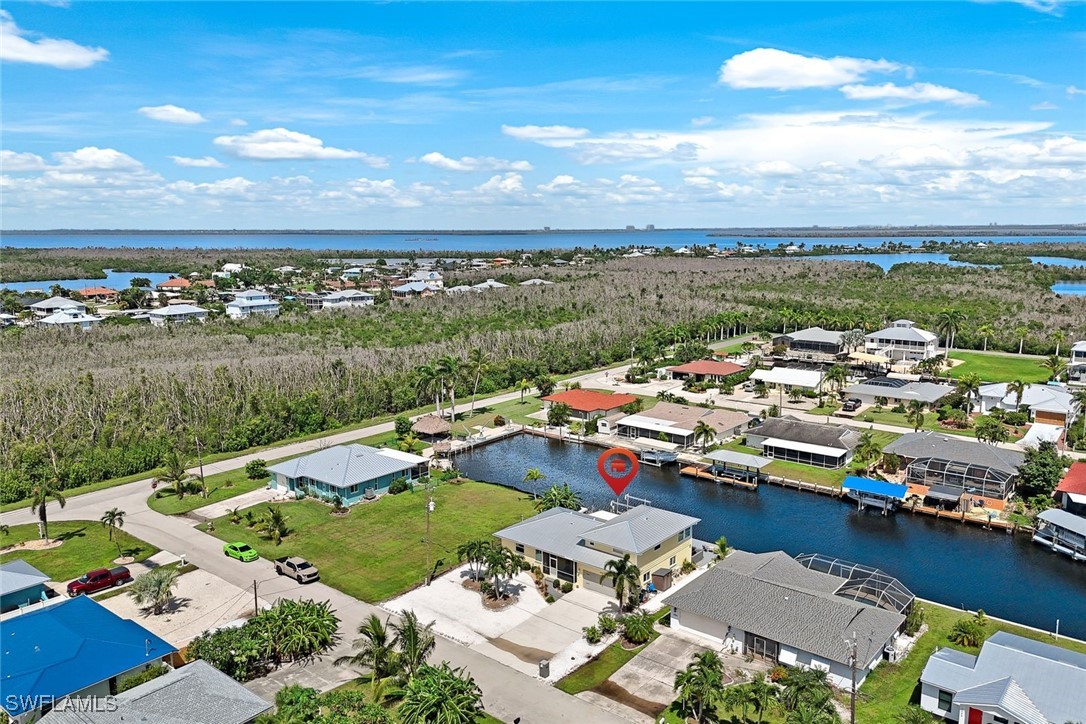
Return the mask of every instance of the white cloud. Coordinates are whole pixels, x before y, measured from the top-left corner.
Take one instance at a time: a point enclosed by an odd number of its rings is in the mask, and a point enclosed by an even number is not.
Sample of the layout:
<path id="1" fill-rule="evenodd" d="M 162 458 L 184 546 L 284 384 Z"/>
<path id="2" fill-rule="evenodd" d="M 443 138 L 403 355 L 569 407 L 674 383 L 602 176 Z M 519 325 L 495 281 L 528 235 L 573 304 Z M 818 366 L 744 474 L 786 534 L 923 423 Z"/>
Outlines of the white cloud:
<path id="1" fill-rule="evenodd" d="M 4 61 L 46 65 L 65 70 L 84 69 L 108 58 L 109 53 L 105 48 L 81 46 L 73 41 L 43 37 L 32 38 L 38 35 L 24 30 L 18 27 L 9 12 L 0 9 L 0 58 Z"/>
<path id="2" fill-rule="evenodd" d="M 746 167 L 743 170 L 746 175 L 764 177 L 787 177 L 796 176 L 802 173 L 802 169 L 787 161 L 781 160 L 774 160 L 770 161 L 762 161 Z"/>
<path id="3" fill-rule="evenodd" d="M 325 146 L 321 139 L 283 128 L 259 130 L 245 135 L 216 137 L 212 143 L 242 158 L 261 160 L 314 160 L 337 159 L 358 159 L 376 168 L 385 168 L 388 164 L 387 159 L 362 152 Z"/>
<path id="4" fill-rule="evenodd" d="M 348 182 L 346 192 L 330 191 L 321 195 L 327 198 L 337 198 L 334 194 L 345 193 L 347 198 L 360 202 L 367 206 L 386 205 L 398 208 L 417 208 L 423 204 L 420 200 L 398 188 L 395 179 L 373 180 L 366 178 L 359 178 Z"/>
<path id="5" fill-rule="evenodd" d="M 397 84 L 432 85 L 451 85 L 465 77 L 466 73 L 460 70 L 438 66 L 423 66 L 405 66 L 393 67 L 371 66 L 350 70 L 346 73 L 346 77 L 362 78 L 381 82 Z"/>
<path id="6" fill-rule="evenodd" d="M 1086 90 L 1078 88 L 1073 85 L 1071 85 L 1066 88 L 1066 92 L 1068 96 L 1081 95 L 1086 95 Z"/>
<path id="7" fill-rule="evenodd" d="M 714 177 L 719 175 L 719 172 L 714 168 L 706 166 L 702 166 L 700 167 L 684 169 L 681 172 L 684 177 Z"/>
<path id="8" fill-rule="evenodd" d="M 539 141 L 557 139 L 572 139 L 584 137 L 591 132 L 587 129 L 560 125 L 540 126 L 535 125 L 511 126 L 503 124 L 501 128 L 503 134 L 522 140 Z"/>
<path id="9" fill-rule="evenodd" d="M 984 101 L 977 95 L 947 87 L 928 83 L 915 83 L 908 86 L 901 86 L 891 83 L 886 83 L 879 85 L 852 84 L 843 86 L 838 89 L 848 98 L 854 100 L 887 100 L 911 103 L 941 102 L 957 106 L 968 106 L 985 105 Z"/>
<path id="10" fill-rule="evenodd" d="M 1051 110 L 1056 110 L 1060 107 L 1050 102 L 1045 101 L 1045 102 L 1038 103 L 1030 106 L 1030 110 L 1038 111 Z"/>
<path id="11" fill-rule="evenodd" d="M 212 156 L 207 156 L 200 158 L 195 158 L 179 156 L 168 156 L 173 160 L 176 165 L 184 167 L 213 168 L 223 168 L 224 164 Z"/>
<path id="12" fill-rule="evenodd" d="M 247 121 L 239 118 L 235 118 L 230 120 L 230 125 L 236 127 L 244 127 L 248 125 Z"/>
<path id="13" fill-rule="evenodd" d="M 890 73 L 908 69 L 899 64 L 882 59 L 878 60 L 847 57 L 836 57 L 827 59 L 801 55 L 771 48 L 758 48 L 732 56 L 722 64 L 719 74 L 720 83 L 736 89 L 751 89 L 760 88 L 782 90 L 813 88 L 827 88 L 860 81 L 872 73 Z"/>
<path id="14" fill-rule="evenodd" d="M 550 193 L 568 193 L 583 188 L 584 185 L 579 180 L 572 176 L 567 174 L 556 175 L 549 183 L 536 185 L 539 190 Z"/>
<path id="15" fill-rule="evenodd" d="M 491 157 L 470 157 L 466 156 L 459 159 L 449 158 L 438 152 L 431 152 L 420 157 L 419 161 L 441 169 L 466 172 L 483 170 L 504 171 L 533 171 L 533 165 L 527 161 L 512 161 Z"/>
<path id="16" fill-rule="evenodd" d="M 256 183 L 242 177 L 235 177 L 211 182 L 195 184 L 188 181 L 179 181 L 169 185 L 170 189 L 191 193 L 204 193 L 214 196 L 244 196 Z"/>
<path id="17" fill-rule="evenodd" d="M 1063 9 L 1068 0 L 1012 0 L 1010 1 L 1033 10 L 1047 14 L 1056 15 L 1062 15 Z"/>
<path id="18" fill-rule="evenodd" d="M 523 178 L 519 173 L 507 173 L 503 175 L 494 175 L 487 181 L 475 187 L 475 191 L 484 194 L 510 194 L 524 191 Z"/>
<path id="19" fill-rule="evenodd" d="M 203 123 L 208 120 L 200 114 L 172 104 L 157 106 L 145 106 L 138 109 L 138 113 L 150 119 L 163 122 L 188 125 Z"/>
<path id="20" fill-rule="evenodd" d="M 5 172 L 14 172 L 44 170 L 46 167 L 46 163 L 42 157 L 32 153 L 23 153 L 7 150 L 0 150 L 0 168 Z"/>
<path id="21" fill-rule="evenodd" d="M 128 155 L 111 148 L 101 148 L 90 146 L 71 152 L 57 152 L 52 155 L 59 162 L 60 168 L 68 170 L 134 170 L 144 168 L 140 162 Z"/>
<path id="22" fill-rule="evenodd" d="M 690 119 L 691 126 L 696 127 L 703 127 L 712 124 L 716 119 L 712 116 L 706 115 Z"/>

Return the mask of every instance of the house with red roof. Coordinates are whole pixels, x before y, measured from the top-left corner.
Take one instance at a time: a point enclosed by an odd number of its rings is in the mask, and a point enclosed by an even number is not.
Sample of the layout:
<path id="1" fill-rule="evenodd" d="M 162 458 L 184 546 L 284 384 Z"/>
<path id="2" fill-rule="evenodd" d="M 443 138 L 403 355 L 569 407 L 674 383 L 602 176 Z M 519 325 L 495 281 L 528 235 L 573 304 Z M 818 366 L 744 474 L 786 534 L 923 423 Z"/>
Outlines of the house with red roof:
<path id="1" fill-rule="evenodd" d="M 681 365 L 667 368 L 672 379 L 685 379 L 691 376 L 696 382 L 709 381 L 719 381 L 726 377 L 745 370 L 745 368 L 733 362 L 709 360 L 697 360 Z"/>
<path id="2" fill-rule="evenodd" d="M 79 294 L 85 301 L 100 304 L 109 304 L 117 301 L 119 294 L 117 290 L 104 287 L 90 287 L 79 290 Z"/>
<path id="3" fill-rule="evenodd" d="M 179 291 L 187 289 L 192 285 L 188 279 L 181 277 L 176 277 L 167 280 L 157 285 L 157 289 L 165 291 Z"/>
<path id="4" fill-rule="evenodd" d="M 603 417 L 620 412 L 622 406 L 639 400 L 635 395 L 619 393 L 612 394 L 598 391 L 579 389 L 570 389 L 543 397 L 544 409 L 549 410 L 550 406 L 557 403 L 564 403 L 570 407 L 573 418 L 585 421 L 596 418 Z"/>
<path id="5" fill-rule="evenodd" d="M 1086 462 L 1074 462 L 1055 490 L 1054 495 L 1056 501 L 1060 503 L 1063 509 L 1078 515 L 1086 516 Z"/>

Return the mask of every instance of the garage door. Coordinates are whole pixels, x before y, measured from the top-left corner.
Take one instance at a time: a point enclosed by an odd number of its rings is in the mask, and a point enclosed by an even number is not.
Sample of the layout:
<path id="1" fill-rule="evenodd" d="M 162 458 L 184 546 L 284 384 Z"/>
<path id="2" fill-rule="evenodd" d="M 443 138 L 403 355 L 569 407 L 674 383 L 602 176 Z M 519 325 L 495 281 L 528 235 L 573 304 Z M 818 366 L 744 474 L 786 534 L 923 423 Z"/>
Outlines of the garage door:
<path id="1" fill-rule="evenodd" d="M 1045 424 L 1063 426 L 1065 425 L 1066 417 L 1063 413 L 1040 411 L 1035 411 L 1035 422 Z"/>
<path id="2" fill-rule="evenodd" d="M 583 579 L 584 587 L 588 590 L 603 594 L 609 596 L 614 596 L 614 589 L 609 585 L 601 580 L 603 577 L 588 571 L 583 571 Z"/>

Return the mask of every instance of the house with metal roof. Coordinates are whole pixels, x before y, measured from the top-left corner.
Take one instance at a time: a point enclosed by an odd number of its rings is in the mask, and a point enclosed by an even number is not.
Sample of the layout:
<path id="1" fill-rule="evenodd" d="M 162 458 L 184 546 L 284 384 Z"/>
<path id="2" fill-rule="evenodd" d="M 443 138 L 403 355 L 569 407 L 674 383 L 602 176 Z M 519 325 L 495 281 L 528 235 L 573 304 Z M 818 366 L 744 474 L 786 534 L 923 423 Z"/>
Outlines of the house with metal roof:
<path id="1" fill-rule="evenodd" d="M 433 270 L 418 270 L 411 274 L 407 279 L 408 282 L 421 282 L 439 289 L 444 287 L 444 283 L 442 275 L 439 271 Z"/>
<path id="2" fill-rule="evenodd" d="M 917 327 L 912 320 L 900 319 L 893 322 L 890 327 L 865 335 L 865 353 L 887 358 L 894 361 L 919 361 L 933 357 L 939 353 L 937 335 Z"/>
<path id="3" fill-rule="evenodd" d="M 47 598 L 46 583 L 50 577 L 23 560 L 17 559 L 0 565 L 0 613 L 5 613 L 17 609 L 22 606 L 42 601 Z"/>
<path id="4" fill-rule="evenodd" d="M 844 354 L 846 350 L 842 337 L 845 332 L 829 330 L 816 326 L 783 334 L 773 338 L 771 343 L 775 347 L 783 346 L 786 350 L 785 356 L 790 358 L 828 360 Z"/>
<path id="5" fill-rule="evenodd" d="M 392 288 L 391 291 L 393 299 L 405 299 L 419 297 L 426 297 L 433 296 L 437 291 L 437 287 L 423 282 L 409 282 Z"/>
<path id="6" fill-rule="evenodd" d="M 271 475 L 270 486 L 274 489 L 289 491 L 298 494 L 309 494 L 325 499 L 340 496 L 345 504 L 353 504 L 387 491 L 392 481 L 402 478 L 413 482 L 427 473 L 429 458 L 386 448 L 378 448 L 357 444 L 350 444 L 333 447 L 269 466 L 268 470 Z"/>
<path id="7" fill-rule="evenodd" d="M 1006 382 L 981 386 L 979 390 L 979 405 L 981 413 L 988 413 L 995 409 L 1017 411 L 1020 406 L 1027 408 L 1031 419 L 1039 423 L 1065 427 L 1069 427 L 1076 419 L 1080 411 L 1080 405 L 1066 387 L 1056 384 L 1028 384 L 1023 391 L 1020 400 L 1016 393 L 1008 393 Z"/>
<path id="8" fill-rule="evenodd" d="M 791 416 L 769 418 L 746 433 L 746 446 L 761 449 L 761 455 L 765 457 L 801 463 L 818 467 L 836 469 L 847 465 L 852 458 L 860 436 L 856 430 L 843 426 L 801 421 Z"/>
<path id="9" fill-rule="evenodd" d="M 88 330 L 103 321 L 103 317 L 88 314 L 73 307 L 62 309 L 38 320 L 36 324 L 47 327 Z"/>
<path id="10" fill-rule="evenodd" d="M 913 401 L 918 401 L 929 407 L 935 405 L 940 399 L 954 391 L 954 386 L 925 382 L 910 381 L 903 379 L 883 376 L 869 379 L 842 389 L 842 393 L 845 397 L 858 399 L 865 404 L 875 404 L 880 400 L 886 400 L 883 404 L 893 406 L 900 404 L 906 405 Z"/>
<path id="11" fill-rule="evenodd" d="M 86 304 L 69 298 L 57 296 L 54 296 L 49 298 L 29 304 L 29 309 L 31 309 L 36 316 L 42 317 L 46 317 L 65 310 L 75 310 L 81 313 L 86 313 Z"/>
<path id="12" fill-rule="evenodd" d="M 506 288 L 509 286 L 492 279 L 487 279 L 484 281 L 471 286 L 475 289 L 483 291 L 493 289 L 501 289 Z"/>
<path id="13" fill-rule="evenodd" d="M 536 286 L 553 285 L 555 282 L 539 278 L 532 278 L 520 282 L 519 285 L 522 286 Z"/>
<path id="14" fill-rule="evenodd" d="M 1077 341 L 1071 347 L 1067 370 L 1067 374 L 1068 384 L 1072 386 L 1086 386 L 1086 341 Z"/>
<path id="15" fill-rule="evenodd" d="M 321 298 L 320 308 L 325 309 L 343 309 L 366 306 L 373 306 L 375 297 L 372 294 L 352 289 L 346 289 L 327 294 Z"/>
<path id="16" fill-rule="evenodd" d="M 651 583 L 662 591 L 669 587 L 672 577 L 692 555 L 692 529 L 701 519 L 645 505 L 639 505 L 613 517 L 587 514 L 562 508 L 553 508 L 494 533 L 505 547 L 541 567 L 545 575 L 612 596 L 614 592 L 612 582 L 606 575 L 606 563 L 629 554 L 642 573 L 642 585 L 646 587 Z"/>
<path id="17" fill-rule="evenodd" d="M 947 500 L 957 500 L 964 492 L 1005 500 L 1014 490 L 1019 468 L 1024 461 L 1024 455 L 1020 452 L 965 439 L 959 436 L 945 435 L 931 431 L 905 434 L 884 447 L 883 453 L 901 457 L 905 475 L 904 482 L 928 486 Z"/>
<path id="18" fill-rule="evenodd" d="M 753 372 L 750 379 L 771 386 L 780 387 L 785 393 L 795 388 L 817 392 L 821 387 L 823 380 L 823 372 L 818 369 L 807 369 L 799 367 L 774 367 L 770 369 L 758 369 Z"/>
<path id="19" fill-rule="evenodd" d="M 96 708 L 67 701 L 60 702 L 40 720 L 42 724 L 124 724 L 128 722 L 153 722 L 157 724 L 247 724 L 272 709 L 272 705 L 236 681 L 204 661 L 197 660 L 116 695 L 112 700 L 112 706 Z"/>
<path id="20" fill-rule="evenodd" d="M 155 326 L 164 326 L 168 323 L 199 322 L 206 322 L 208 315 L 208 310 L 195 305 L 185 303 L 169 305 L 148 311 L 147 315 L 151 324 Z"/>
<path id="21" fill-rule="evenodd" d="M 661 442 L 678 447 L 690 447 L 704 441 L 695 440 L 695 431 L 700 423 L 704 423 L 714 430 L 713 441 L 727 440 L 743 433 L 752 420 L 748 413 L 716 408 L 709 408 L 665 402 L 659 402 L 648 410 L 613 420 L 600 420 L 600 432 L 614 432 L 622 437 L 638 440 L 641 444 L 652 447 Z"/>
<path id="22" fill-rule="evenodd" d="M 3 625 L 3 646 L 0 650 L 0 685 L 5 696 L 0 705 L 17 724 L 24 724 L 36 720 L 64 697 L 105 697 L 116 693 L 119 682 L 156 664 L 167 663 L 176 649 L 170 644 L 133 621 L 121 618 L 89 597 L 81 596 L 6 619 Z"/>
<path id="23" fill-rule="evenodd" d="M 770 662 L 823 670 L 834 687 L 851 688 L 850 654 L 854 645 L 856 657 L 856 687 L 889 652 L 915 599 L 897 580 L 876 569 L 814 554 L 792 558 L 782 551 L 756 554 L 736 550 L 706 572 L 663 601 L 671 607 L 671 629 L 710 640 L 728 652 Z"/>
<path id="24" fill-rule="evenodd" d="M 1064 724 L 1081 720 L 1086 712 L 1086 655 L 1046 643 L 999 631 L 986 640 L 976 656 L 950 648 L 938 649 L 929 659 L 921 675 L 920 708 L 951 721 L 968 723 L 1015 722 L 1019 724 Z"/>
<path id="25" fill-rule="evenodd" d="M 234 319 L 240 319 L 255 315 L 262 316 L 278 316 L 280 304 L 274 300 L 266 291 L 253 289 L 238 292 L 234 295 L 234 299 L 225 305 L 227 316 Z"/>

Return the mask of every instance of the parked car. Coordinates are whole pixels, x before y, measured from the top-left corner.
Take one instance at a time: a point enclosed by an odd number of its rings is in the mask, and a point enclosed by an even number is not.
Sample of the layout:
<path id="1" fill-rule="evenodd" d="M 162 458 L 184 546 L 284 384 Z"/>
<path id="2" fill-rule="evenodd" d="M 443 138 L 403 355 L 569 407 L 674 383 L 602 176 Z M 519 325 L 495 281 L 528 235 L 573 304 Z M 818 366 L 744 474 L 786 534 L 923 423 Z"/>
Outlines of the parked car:
<path id="1" fill-rule="evenodd" d="M 71 597 L 94 593 L 115 586 L 121 585 L 132 580 L 131 572 L 125 567 L 121 566 L 109 569 L 102 568 L 89 571 L 79 578 L 69 583 L 67 587 L 67 595 Z"/>
<path id="2" fill-rule="evenodd" d="M 255 560 L 259 557 L 257 552 L 246 543 L 236 542 L 232 543 L 227 543 L 224 547 L 224 552 L 226 556 L 231 557 L 243 562 L 250 562 Z"/>
<path id="3" fill-rule="evenodd" d="M 848 398 L 844 403 L 841 410 L 849 412 L 858 410 L 862 405 L 862 400 L 855 398 Z"/>
<path id="4" fill-rule="evenodd" d="M 300 583 L 312 582 L 319 579 L 319 573 L 317 568 L 304 559 L 299 557 L 282 557 L 274 560 L 274 566 L 278 575 L 286 575 L 296 579 Z"/>
<path id="5" fill-rule="evenodd" d="M 747 392 L 751 392 L 755 391 L 756 387 L 756 383 L 754 381 L 748 380 L 743 385 L 742 389 Z"/>

